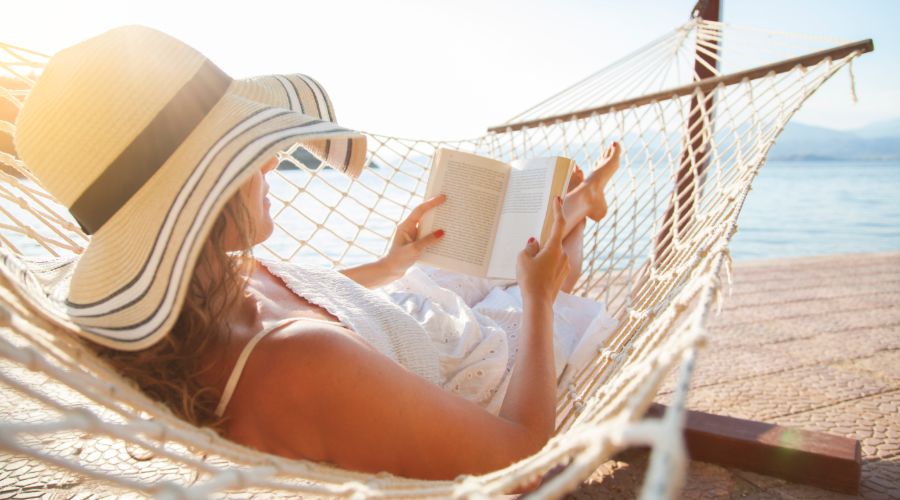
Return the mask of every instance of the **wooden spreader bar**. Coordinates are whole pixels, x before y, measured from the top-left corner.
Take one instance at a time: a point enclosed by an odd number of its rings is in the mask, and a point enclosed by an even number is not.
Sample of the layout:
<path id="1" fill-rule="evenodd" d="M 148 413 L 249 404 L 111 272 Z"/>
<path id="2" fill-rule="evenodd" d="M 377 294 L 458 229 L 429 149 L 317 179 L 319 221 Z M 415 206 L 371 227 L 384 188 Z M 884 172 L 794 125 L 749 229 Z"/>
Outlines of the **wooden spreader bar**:
<path id="1" fill-rule="evenodd" d="M 573 112 L 515 123 L 499 125 L 488 128 L 488 132 L 499 133 L 552 124 L 558 121 L 567 121 L 589 117 L 594 114 L 603 114 L 615 109 L 619 110 L 692 94 L 698 89 L 707 91 L 719 85 L 729 85 L 746 79 L 750 80 L 762 77 L 770 73 L 779 74 L 789 71 L 798 66 L 808 67 L 816 64 L 827 58 L 838 59 L 857 51 L 865 53 L 875 50 L 872 39 L 866 39 L 819 51 L 742 71 L 705 79 L 686 85 Z"/>

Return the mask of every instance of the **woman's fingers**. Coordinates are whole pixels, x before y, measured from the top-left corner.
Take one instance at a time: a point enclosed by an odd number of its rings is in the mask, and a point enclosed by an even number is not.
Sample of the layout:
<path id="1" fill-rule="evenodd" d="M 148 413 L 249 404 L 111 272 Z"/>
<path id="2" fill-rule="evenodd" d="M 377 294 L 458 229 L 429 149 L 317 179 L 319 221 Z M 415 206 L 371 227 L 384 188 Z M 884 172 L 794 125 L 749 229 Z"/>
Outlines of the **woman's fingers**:
<path id="1" fill-rule="evenodd" d="M 415 241 L 411 244 L 419 251 L 421 251 L 430 246 L 435 244 L 443 237 L 444 233 L 443 229 L 438 229 L 430 234 Z"/>
<path id="2" fill-rule="evenodd" d="M 536 239 L 532 237 L 527 242 L 525 247 L 523 251 L 526 255 L 533 256 L 537 254 L 539 250 L 539 244 Z"/>
<path id="3" fill-rule="evenodd" d="M 417 224 L 426 213 L 444 202 L 447 197 L 445 194 L 441 194 L 425 201 L 414 208 L 408 217 L 404 220 L 403 224 L 411 223 L 413 225 Z"/>
<path id="4" fill-rule="evenodd" d="M 547 242 L 547 246 L 554 245 L 561 245 L 565 223 L 562 207 L 562 201 L 561 197 L 557 196 L 552 204 L 552 207 L 554 219 L 550 235 Z"/>
<path id="5" fill-rule="evenodd" d="M 535 237 L 530 237 L 522 251 L 520 251 L 517 257 L 518 262 L 517 267 L 517 276 L 521 277 L 523 267 L 528 268 L 535 257 L 539 252 L 540 246 Z"/>

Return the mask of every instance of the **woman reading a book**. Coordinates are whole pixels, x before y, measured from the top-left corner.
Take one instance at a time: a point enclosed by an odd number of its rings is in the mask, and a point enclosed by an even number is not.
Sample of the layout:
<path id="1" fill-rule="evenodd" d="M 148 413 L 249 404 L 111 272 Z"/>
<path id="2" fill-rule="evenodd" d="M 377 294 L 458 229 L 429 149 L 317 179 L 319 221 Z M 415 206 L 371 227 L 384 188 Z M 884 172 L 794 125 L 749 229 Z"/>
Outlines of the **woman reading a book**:
<path id="1" fill-rule="evenodd" d="M 17 124 L 16 148 L 37 179 L 68 208 L 92 239 L 75 265 L 64 309 L 90 345 L 118 371 L 136 381 L 145 392 L 191 422 L 212 427 L 236 442 L 282 456 L 330 462 L 345 468 L 423 478 L 447 478 L 496 470 L 539 450 L 554 433 L 558 377 L 578 352 L 590 352 L 612 327 L 600 304 L 569 294 L 580 274 L 584 220 L 599 220 L 607 213 L 603 190 L 618 166 L 620 149 L 614 142 L 587 177 L 576 169 L 565 198 L 554 200 L 552 232 L 545 244 L 524 240 L 517 258 L 517 282 L 510 286 L 415 265 L 423 249 L 441 240 L 442 230 L 420 235 L 417 224 L 426 213 L 445 201 L 443 195 L 424 201 L 399 225 L 387 254 L 376 262 L 340 271 L 255 260 L 249 251 L 273 233 L 265 175 L 277 166 L 276 153 L 299 141 L 334 167 L 353 174 L 363 167 L 365 137 L 335 125 L 331 104 L 320 85 L 302 74 L 232 80 L 196 51 L 168 35 L 142 27 L 117 28 L 59 53 L 50 61 L 23 108 Z"/>

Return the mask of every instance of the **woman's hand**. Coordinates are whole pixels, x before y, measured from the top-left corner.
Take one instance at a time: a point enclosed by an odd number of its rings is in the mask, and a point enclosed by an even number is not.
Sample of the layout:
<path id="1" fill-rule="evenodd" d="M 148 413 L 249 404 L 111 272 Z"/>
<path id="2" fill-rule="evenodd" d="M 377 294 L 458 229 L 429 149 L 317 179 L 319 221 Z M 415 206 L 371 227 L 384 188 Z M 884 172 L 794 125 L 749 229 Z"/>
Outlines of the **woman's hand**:
<path id="1" fill-rule="evenodd" d="M 532 301 L 545 302 L 550 304 L 554 302 L 562 284 L 569 272 L 569 265 L 568 258 L 563 250 L 562 243 L 565 220 L 562 209 L 562 203 L 561 198 L 557 197 L 552 204 L 554 218 L 550 236 L 542 249 L 539 244 L 534 238 L 530 239 L 523 250 L 519 253 L 517 263 L 517 277 L 524 301 Z"/>
<path id="2" fill-rule="evenodd" d="M 439 195 L 424 202 L 415 208 L 409 216 L 399 224 L 388 252 L 384 257 L 374 262 L 341 270 L 343 274 L 364 286 L 370 288 L 377 288 L 398 279 L 404 275 L 407 269 L 419 259 L 423 250 L 438 241 L 443 235 L 443 230 L 439 229 L 426 236 L 420 238 L 418 227 L 420 220 L 428 211 L 446 201 L 446 195 Z"/>
<path id="3" fill-rule="evenodd" d="M 398 225 L 388 252 L 382 261 L 392 275 L 396 277 L 402 276 L 410 266 L 420 258 L 424 249 L 438 242 L 445 232 L 441 228 L 427 235 L 419 237 L 419 224 L 422 218 L 426 213 L 446 201 L 446 195 L 442 194 L 425 201 L 414 208 L 408 217 Z"/>

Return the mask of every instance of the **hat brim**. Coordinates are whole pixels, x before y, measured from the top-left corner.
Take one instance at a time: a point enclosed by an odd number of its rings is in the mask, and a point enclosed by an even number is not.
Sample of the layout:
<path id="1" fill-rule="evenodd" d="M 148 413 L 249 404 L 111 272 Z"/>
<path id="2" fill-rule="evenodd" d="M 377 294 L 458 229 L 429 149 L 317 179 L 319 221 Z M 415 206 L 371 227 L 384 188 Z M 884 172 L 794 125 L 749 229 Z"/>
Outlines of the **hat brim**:
<path id="1" fill-rule="evenodd" d="M 265 102 L 265 97 L 250 99 L 244 90 L 264 89 L 260 82 L 236 81 L 225 95 L 159 170 L 94 234 L 76 266 L 70 285 L 66 307 L 68 316 L 84 331 L 84 336 L 100 344 L 120 350 L 138 350 L 151 346 L 165 336 L 177 320 L 198 256 L 218 214 L 236 191 L 264 164 L 277 153 L 299 143 L 328 164 L 355 177 L 365 164 L 365 135 L 284 107 Z"/>

